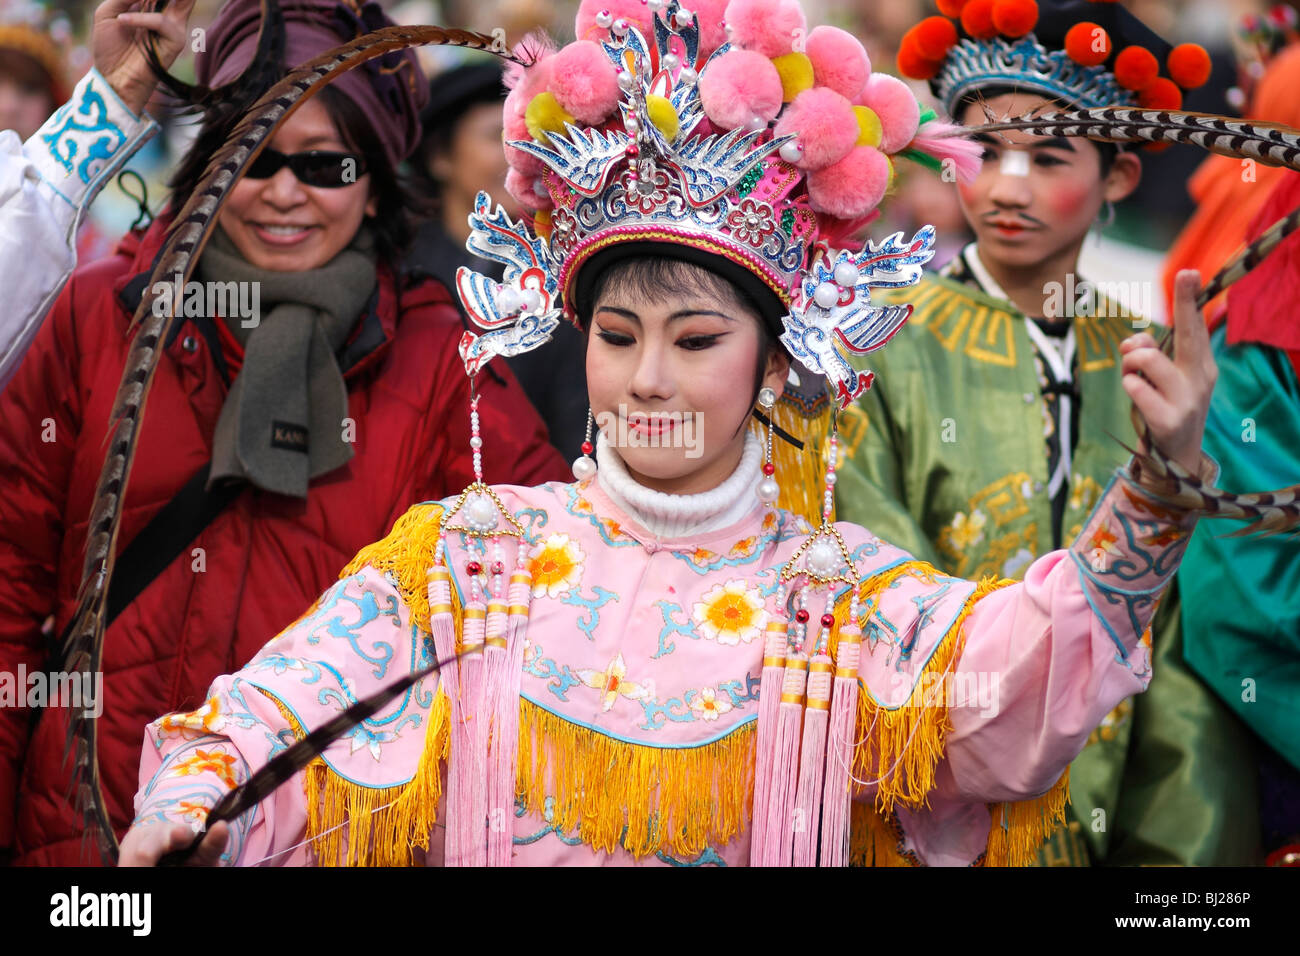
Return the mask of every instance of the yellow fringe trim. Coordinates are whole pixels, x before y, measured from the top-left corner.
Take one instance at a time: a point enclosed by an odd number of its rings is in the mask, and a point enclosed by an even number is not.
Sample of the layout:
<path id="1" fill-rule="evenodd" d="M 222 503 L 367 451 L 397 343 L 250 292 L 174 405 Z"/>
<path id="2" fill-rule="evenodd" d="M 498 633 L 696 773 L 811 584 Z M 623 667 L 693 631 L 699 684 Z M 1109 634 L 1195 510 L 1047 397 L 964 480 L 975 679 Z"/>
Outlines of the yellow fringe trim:
<path id="1" fill-rule="evenodd" d="M 412 622 L 427 634 L 430 630 L 427 575 L 434 562 L 434 554 L 444 508 L 436 504 L 421 504 L 412 507 L 396 522 L 387 537 L 362 549 L 340 574 L 340 579 L 357 573 L 368 564 L 381 572 L 392 572 L 397 579 L 402 598 L 410 610 Z M 461 614 L 455 616 L 459 641 Z M 453 588 L 453 604 L 457 597 Z"/>
<path id="2" fill-rule="evenodd" d="M 448 756 L 450 703 L 446 694 L 438 691 L 429 715 L 425 746 L 412 781 L 390 788 L 370 788 L 343 779 L 319 759 L 307 767 L 307 835 L 320 866 L 410 866 L 416 846 L 426 851 L 441 795 L 442 766 Z M 346 858 L 343 852 L 346 832 Z"/>
<path id="3" fill-rule="evenodd" d="M 1068 766 L 1059 780 L 1044 795 L 1030 800 L 989 805 L 992 821 L 984 866 L 1028 866 L 1034 862 L 1044 841 L 1065 820 L 1065 809 L 1069 796 L 1068 788 L 1069 772 Z"/>
<path id="4" fill-rule="evenodd" d="M 755 726 L 752 722 L 720 739 L 700 747 L 669 749 L 624 742 L 574 724 L 521 698 L 518 791 L 531 811 L 543 815 L 548 797 L 554 798 L 549 821 L 565 834 L 576 831 L 585 844 L 610 853 L 621 846 L 638 858 L 661 850 L 689 860 L 710 846 L 725 844 L 745 828 L 752 804 Z"/>

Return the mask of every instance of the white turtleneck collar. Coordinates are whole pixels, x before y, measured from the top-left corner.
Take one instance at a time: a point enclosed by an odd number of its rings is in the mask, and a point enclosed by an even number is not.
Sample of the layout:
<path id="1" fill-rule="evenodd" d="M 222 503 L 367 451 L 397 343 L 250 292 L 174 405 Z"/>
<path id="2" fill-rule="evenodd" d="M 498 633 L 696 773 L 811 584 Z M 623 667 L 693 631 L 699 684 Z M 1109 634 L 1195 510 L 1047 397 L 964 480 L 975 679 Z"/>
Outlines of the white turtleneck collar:
<path id="1" fill-rule="evenodd" d="M 598 437 L 596 453 L 598 461 L 597 479 L 602 489 L 615 505 L 634 518 L 655 536 L 662 539 L 692 535 L 723 528 L 739 522 L 760 504 L 754 492 L 760 480 L 761 442 L 752 434 L 747 434 L 741 461 L 732 475 L 712 490 L 694 495 L 674 495 L 647 488 L 632 478 L 620 456 L 601 433 Z"/>

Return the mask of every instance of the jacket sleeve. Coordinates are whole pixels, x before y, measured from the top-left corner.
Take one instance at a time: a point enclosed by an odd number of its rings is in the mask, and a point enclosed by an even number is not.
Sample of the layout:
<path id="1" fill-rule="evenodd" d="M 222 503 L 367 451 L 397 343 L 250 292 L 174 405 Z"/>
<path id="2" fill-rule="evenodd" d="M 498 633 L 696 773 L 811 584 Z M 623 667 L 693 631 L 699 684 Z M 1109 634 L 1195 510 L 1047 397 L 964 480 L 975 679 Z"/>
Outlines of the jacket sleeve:
<path id="1" fill-rule="evenodd" d="M 17 675 L 20 666 L 30 673 L 46 669 L 47 644 L 42 635 L 43 623 L 56 611 L 57 575 L 64 532 L 67 490 L 82 421 L 78 383 L 78 344 L 75 337 L 74 280 L 55 305 L 49 322 L 43 324 L 20 370 L 0 396 L 0 487 L 6 489 L 0 511 L 0 674 Z M 15 802 L 29 730 L 29 716 L 23 698 L 0 705 L 0 848 L 12 845 Z"/>
<path id="2" fill-rule="evenodd" d="M 76 264 L 75 240 L 83 215 L 101 188 L 159 127 L 147 116 L 136 118 L 97 71 L 92 69 L 78 84 L 70 101 L 53 114 L 31 139 L 21 146 L 12 130 L 0 132 L 0 286 L 6 290 L 6 307 L 0 311 L 0 390 L 12 378 L 42 321 Z"/>
<path id="3" fill-rule="evenodd" d="M 572 472 L 549 441 L 546 427 L 505 362 L 495 358 L 477 375 L 478 400 L 484 481 L 490 484 L 538 485 L 553 480 L 572 481 Z M 458 494 L 475 479 L 470 444 L 470 383 L 453 342 L 437 359 L 438 388 L 435 400 L 443 415 L 437 417 L 437 434 L 431 437 L 430 447 L 437 449 L 435 471 L 430 475 L 416 500 L 436 500 Z"/>
<path id="4" fill-rule="evenodd" d="M 941 566 L 938 554 L 908 506 L 907 493 L 907 436 L 904 424 L 895 417 L 879 378 L 852 407 L 845 411 L 842 434 L 851 429 L 855 440 L 843 441 L 845 453 L 837 474 L 836 505 L 838 517 L 870 528 L 881 539 L 936 567 Z M 899 369 L 893 375 L 908 374 Z"/>

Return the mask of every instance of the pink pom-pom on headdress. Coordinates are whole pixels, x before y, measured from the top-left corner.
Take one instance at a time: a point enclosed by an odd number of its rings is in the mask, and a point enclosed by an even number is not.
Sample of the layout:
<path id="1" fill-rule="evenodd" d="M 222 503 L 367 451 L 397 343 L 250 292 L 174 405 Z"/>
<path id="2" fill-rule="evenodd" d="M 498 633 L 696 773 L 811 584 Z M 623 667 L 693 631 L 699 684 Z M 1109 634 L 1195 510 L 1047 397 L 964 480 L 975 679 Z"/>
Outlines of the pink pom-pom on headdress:
<path id="1" fill-rule="evenodd" d="M 504 118 L 503 131 L 505 158 L 510 167 L 529 177 L 539 176 L 546 167 L 540 158 L 508 145 L 510 141 L 527 141 L 532 139 L 523 115 L 515 116 L 508 110 Z"/>
<path id="2" fill-rule="evenodd" d="M 580 40 L 563 47 L 551 60 L 551 80 L 549 87 L 562 108 L 583 124 L 598 125 L 610 116 L 616 108 L 620 97 L 616 68 L 598 44 L 592 41 Z"/>
<path id="3" fill-rule="evenodd" d="M 906 148 L 916 134 L 920 119 L 920 107 L 907 84 L 895 77 L 881 73 L 874 73 L 869 77 L 861 94 L 855 104 L 868 107 L 875 112 L 881 123 L 882 128 L 881 151 L 892 154 Z"/>
<path id="4" fill-rule="evenodd" d="M 731 28 L 732 42 L 747 50 L 755 51 L 769 58 L 780 56 L 792 52 L 795 39 L 806 36 L 806 17 L 796 0 L 730 0 L 725 9 L 725 21 Z"/>
<path id="5" fill-rule="evenodd" d="M 728 130 L 744 126 L 757 116 L 765 124 L 775 118 L 782 106 L 783 90 L 779 73 L 769 58 L 758 52 L 732 49 L 711 62 L 699 77 L 699 89 L 703 110 L 716 127 Z"/>
<path id="6" fill-rule="evenodd" d="M 860 94 L 871 72 L 871 65 L 866 51 L 859 40 L 844 30 L 832 26 L 822 25 L 815 28 L 808 34 L 805 51 L 812 63 L 816 85 L 828 87 L 852 101 Z"/>
<path id="7" fill-rule="evenodd" d="M 965 138 L 966 130 L 960 126 L 938 120 L 931 120 L 921 126 L 916 135 L 909 144 L 911 148 L 935 158 L 942 163 L 948 160 L 952 161 L 958 182 L 970 183 L 978 176 L 982 162 L 983 148 L 980 144 Z"/>
<path id="8" fill-rule="evenodd" d="M 859 129 L 852 105 L 845 97 L 829 88 L 815 87 L 801 93 L 788 105 L 773 131 L 778 137 L 793 133 L 803 147 L 801 157 L 794 165 L 807 170 L 818 170 L 844 159 L 855 146 L 859 135 Z"/>
<path id="9" fill-rule="evenodd" d="M 537 176 L 529 176 L 512 167 L 506 174 L 505 185 L 507 191 L 521 207 L 531 212 L 552 208 L 553 204 L 543 185 L 542 179 Z"/>
<path id="10" fill-rule="evenodd" d="M 609 37 L 609 28 L 599 26 L 596 17 L 605 12 L 615 21 L 622 19 L 627 21 L 628 25 L 636 28 L 647 38 L 653 38 L 652 21 L 653 16 L 644 0 L 582 0 L 575 18 L 575 35 L 577 39 L 598 41 Z"/>
<path id="11" fill-rule="evenodd" d="M 725 11 L 729 0 L 688 0 L 685 6 L 696 14 L 699 28 L 699 64 L 705 62 L 710 55 L 727 40 L 725 29 Z"/>
<path id="12" fill-rule="evenodd" d="M 820 170 L 809 173 L 807 177 L 809 199 L 815 211 L 825 212 L 842 219 L 854 219 L 867 215 L 883 200 L 892 176 L 892 170 L 888 158 L 877 149 L 867 146 L 858 146 L 839 162 Z"/>

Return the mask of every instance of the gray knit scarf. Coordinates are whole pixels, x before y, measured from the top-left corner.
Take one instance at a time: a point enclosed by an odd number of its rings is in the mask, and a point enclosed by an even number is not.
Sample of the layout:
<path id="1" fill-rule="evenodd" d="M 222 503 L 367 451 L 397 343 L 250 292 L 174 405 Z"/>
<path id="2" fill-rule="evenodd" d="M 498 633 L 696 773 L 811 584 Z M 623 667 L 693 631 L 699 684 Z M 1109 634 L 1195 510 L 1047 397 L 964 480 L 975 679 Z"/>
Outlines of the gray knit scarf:
<path id="1" fill-rule="evenodd" d="M 243 480 L 268 491 L 305 499 L 309 480 L 344 465 L 354 455 L 344 421 L 348 413 L 347 391 L 335 355 L 347 339 L 377 283 L 373 237 L 363 227 L 350 245 L 322 267 L 300 272 L 268 271 L 249 264 L 222 230 L 216 230 L 195 269 L 198 282 L 259 282 L 260 312 L 256 326 L 246 328 L 239 316 L 219 317 L 244 348 L 244 363 L 223 405 L 215 431 L 209 487 L 220 480 Z"/>

